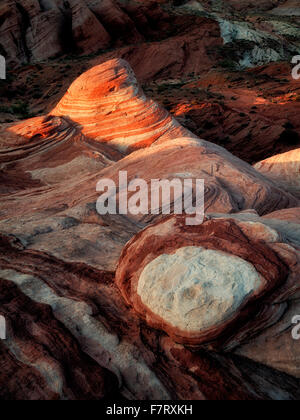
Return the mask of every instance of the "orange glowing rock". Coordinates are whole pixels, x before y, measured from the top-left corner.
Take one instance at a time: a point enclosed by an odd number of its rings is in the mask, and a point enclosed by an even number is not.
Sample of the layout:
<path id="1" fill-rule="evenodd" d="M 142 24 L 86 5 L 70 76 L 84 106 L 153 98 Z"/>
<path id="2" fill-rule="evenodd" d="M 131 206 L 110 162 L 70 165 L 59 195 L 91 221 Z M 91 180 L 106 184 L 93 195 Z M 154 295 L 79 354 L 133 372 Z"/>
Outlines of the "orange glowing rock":
<path id="1" fill-rule="evenodd" d="M 114 59 L 91 69 L 79 77 L 71 86 L 66 94 L 51 113 L 51 115 L 68 117 L 77 124 L 81 125 L 83 134 L 99 142 L 108 142 L 120 150 L 125 151 L 148 146 L 156 141 L 184 136 L 193 136 L 189 132 L 178 124 L 167 112 L 153 101 L 147 98 L 140 87 L 130 66 L 126 61 L 119 59 Z"/>
<path id="2" fill-rule="evenodd" d="M 140 87 L 130 66 L 125 60 L 115 59 L 91 69 L 79 77 L 70 87 L 67 93 L 49 115 L 28 120 L 8 127 L 10 135 L 9 148 L 14 144 L 22 147 L 11 151 L 1 158 L 6 162 L 17 156 L 27 159 L 20 159 L 5 174 L 6 178 L 11 177 L 10 192 L 14 191 L 14 180 L 18 179 L 18 189 L 22 188 L 26 174 L 30 173 L 33 180 L 29 178 L 26 185 L 36 187 L 58 184 L 69 192 L 60 194 L 60 206 L 68 205 L 72 207 L 75 199 L 82 203 L 85 198 L 92 202 L 97 200 L 96 183 L 101 178 L 115 179 L 120 171 L 127 170 L 129 182 L 138 175 L 148 183 L 153 179 L 193 178 L 205 180 L 205 202 L 206 210 L 225 213 L 230 213 L 253 208 L 260 214 L 266 214 L 280 209 L 299 206 L 299 201 L 290 194 L 282 190 L 260 174 L 248 164 L 237 158 L 223 148 L 205 140 L 201 140 L 179 124 L 168 112 L 152 100 L 147 98 Z M 24 211 L 30 211 L 34 201 L 34 207 L 44 209 L 47 204 L 38 194 L 35 198 L 30 197 L 30 201 Z M 63 185 L 75 176 L 78 178 L 79 188 L 74 185 Z M 8 215 L 11 202 L 2 203 L 3 214 Z M 211 113 L 214 105 L 198 105 Z M 59 199 L 55 189 L 52 198 L 55 202 Z M 84 178 L 94 174 L 95 179 Z M 7 188 L 3 185 L 3 192 L 7 193 Z M 17 211 L 21 214 L 23 211 L 20 207 Z"/>

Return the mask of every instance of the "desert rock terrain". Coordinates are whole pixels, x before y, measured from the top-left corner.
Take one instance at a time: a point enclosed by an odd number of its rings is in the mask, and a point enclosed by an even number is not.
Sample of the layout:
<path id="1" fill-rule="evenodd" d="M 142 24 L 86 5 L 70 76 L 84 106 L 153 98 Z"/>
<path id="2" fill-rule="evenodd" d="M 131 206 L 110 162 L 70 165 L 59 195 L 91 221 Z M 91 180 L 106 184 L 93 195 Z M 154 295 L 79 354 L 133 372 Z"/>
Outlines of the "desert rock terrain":
<path id="1" fill-rule="evenodd" d="M 292 1 L 202 1 L 34 0 L 7 0 L 0 5 L 0 53 L 7 59 L 8 77 L 0 83 L 0 315 L 6 319 L 7 338 L 0 341 L 0 399 L 5 400 L 118 400 L 300 400 L 300 342 L 292 338 L 292 318 L 300 313 L 300 189 L 299 168 L 300 126 L 300 81 L 292 78 L 291 57 L 300 52 L 299 3 Z M 119 172 L 126 172 L 129 183 L 141 178 L 149 188 L 152 180 L 191 180 L 190 200 L 195 199 L 197 179 L 204 180 L 204 220 L 200 225 L 186 225 L 186 214 L 165 214 L 163 201 L 151 215 L 149 201 L 144 213 L 102 215 L 97 211 L 98 181 L 108 178 L 118 184 Z M 116 202 L 122 202 L 122 189 L 117 189 Z"/>

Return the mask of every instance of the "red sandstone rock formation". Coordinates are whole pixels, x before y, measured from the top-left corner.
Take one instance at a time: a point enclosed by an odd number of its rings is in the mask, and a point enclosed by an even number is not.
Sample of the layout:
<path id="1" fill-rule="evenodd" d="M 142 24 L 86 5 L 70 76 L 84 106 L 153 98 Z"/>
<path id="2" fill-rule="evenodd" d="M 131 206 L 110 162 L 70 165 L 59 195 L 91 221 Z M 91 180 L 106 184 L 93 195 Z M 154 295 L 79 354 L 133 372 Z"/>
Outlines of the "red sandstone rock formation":
<path id="1" fill-rule="evenodd" d="M 258 163 L 254 166 L 257 170 L 269 178 L 273 180 L 276 184 L 281 186 L 284 189 L 299 198 L 300 196 L 300 149 L 296 149 L 279 155 L 276 155 Z"/>
<path id="2" fill-rule="evenodd" d="M 158 178 L 171 179 L 177 176 L 181 178 L 204 179 L 206 188 L 205 200 L 207 211 L 232 212 L 253 208 L 261 214 L 265 214 L 284 208 L 298 206 L 298 199 L 278 188 L 248 165 L 218 146 L 195 137 L 164 110 L 154 102 L 146 98 L 127 63 L 121 60 L 113 60 L 90 70 L 77 79 L 72 85 L 65 96 L 48 117 L 29 120 L 6 128 L 9 135 L 10 147 L 0 159 L 6 164 L 6 177 L 23 179 L 17 190 L 24 186 L 35 188 L 46 193 L 48 197 L 47 202 L 38 195 L 30 196 L 30 204 L 16 210 L 21 217 L 33 205 L 40 210 L 46 209 L 50 201 L 60 206 L 72 206 L 75 199 L 81 206 L 97 200 L 96 183 L 102 178 L 110 178 L 118 182 L 118 173 L 122 170 L 128 172 L 128 182 L 138 176 L 148 181 Z M 10 199 L 3 196 L 2 211 L 9 213 Z M 49 156 L 53 156 L 51 168 L 45 168 L 43 162 L 49 160 Z M 58 184 L 62 194 L 48 187 L 53 184 Z M 3 193 L 10 191 L 9 183 L 3 186 Z M 17 147 L 13 148 L 12 134 L 14 134 Z M 78 179 L 74 178 L 78 172 L 78 167 L 82 176 Z M 143 150 L 129 153 L 138 148 Z M 130 154 L 121 160 L 125 153 Z M 29 149 L 25 143 L 31 143 Z M 26 160 L 19 158 L 29 156 Z M 13 159 L 14 164 L 8 164 Z M 94 175 L 94 181 L 89 180 Z"/>
<path id="3" fill-rule="evenodd" d="M 197 135 L 222 146 L 238 157 L 252 164 L 276 154 L 284 153 L 300 146 L 300 129 L 299 120 L 300 104 L 297 100 L 297 92 L 300 83 L 292 78 L 290 65 L 279 63 L 261 67 L 238 74 L 225 74 L 220 71 L 205 73 L 196 82 L 188 83 L 183 86 L 184 94 L 180 94 L 170 85 L 170 91 L 160 93 L 156 90 L 154 97 L 160 102 L 166 102 L 169 110 L 183 125 Z"/>
<path id="4" fill-rule="evenodd" d="M 38 400 L 68 399 L 73 400 L 100 399 L 118 395 L 118 380 L 114 374 L 102 368 L 83 351 L 74 337 L 56 318 L 48 305 L 39 303 L 29 298 L 10 280 L 3 278 L 6 272 L 1 270 L 0 281 L 0 314 L 5 317 L 7 325 L 7 333 L 8 339 L 0 343 L 1 360 L 0 364 L 1 370 L 0 393 L 2 399 L 25 399 Z M 3 256 L 8 250 L 1 241 L 2 246 L 1 255 Z"/>
<path id="5" fill-rule="evenodd" d="M 149 82 L 155 80 L 166 80 L 170 78 L 178 78 L 185 77 L 191 74 L 200 74 L 204 71 L 210 70 L 216 62 L 217 56 L 216 50 L 223 45 L 223 41 L 220 35 L 220 29 L 218 23 L 214 20 L 210 18 L 195 16 L 175 16 L 163 23 L 170 35 L 161 40 L 157 37 L 157 33 L 151 36 L 154 42 L 127 46 L 104 54 L 92 60 L 92 65 L 99 64 L 113 58 L 122 58 L 129 62 L 141 82 Z"/>
<path id="6" fill-rule="evenodd" d="M 84 0 L 70 0 L 66 2 L 55 0 L 23 0 L 18 2 L 14 0 L 10 0 L 1 6 L 0 11 L 1 20 L 0 39 L 1 47 L 6 56 L 10 66 L 18 65 L 30 61 L 37 61 L 44 60 L 57 55 L 70 52 L 82 54 L 94 53 L 111 45 L 111 36 L 108 31 L 112 30 L 112 36 L 115 36 L 116 27 L 119 26 L 123 32 L 127 31 L 131 25 L 135 40 L 142 38 L 138 33 L 133 22 L 119 7 L 114 1 L 96 1 L 88 2 Z M 107 31 L 103 25 L 107 26 Z"/>
<path id="7" fill-rule="evenodd" d="M 125 11 L 119 5 L 117 1 L 111 0 L 88 0 L 87 4 L 89 8 L 94 14 L 103 24 L 111 36 L 113 40 L 120 44 L 124 41 L 130 43 L 138 42 L 143 40 L 143 37 L 136 28 L 135 23 Z"/>
<path id="8" fill-rule="evenodd" d="M 105 383 L 105 396 L 117 398 L 119 393 L 115 388 L 115 378 L 98 367 L 105 366 L 119 377 L 120 394 L 128 398 L 222 399 L 265 399 L 274 398 L 274 392 L 281 399 L 299 399 L 299 381 L 284 372 L 284 367 L 280 372 L 233 353 L 223 355 L 205 352 L 195 353 L 148 326 L 137 317 L 125 304 L 114 282 L 113 275 L 84 264 L 71 263 L 42 252 L 27 249 L 11 237 L 2 237 L 0 245 L 1 289 L 1 299 L 9 324 L 10 341 L 1 342 L 1 397 L 25 399 L 80 398 L 78 391 L 82 398 L 100 397 Z M 82 375 L 78 384 L 76 374 L 82 370 L 84 376 L 90 367 L 94 370 L 89 376 L 89 386 L 85 385 Z M 19 338 L 20 327 L 18 323 L 26 319 L 26 328 Z M 73 371 L 75 376 L 66 378 L 67 366 Z M 12 370 L 16 370 L 13 380 L 8 376 Z M 16 307 L 19 315 L 16 322 Z M 263 344 L 258 353 L 263 353 Z M 90 395 L 84 394 L 88 388 Z M 2 307 L 0 313 L 4 314 Z"/>
<path id="9" fill-rule="evenodd" d="M 89 9 L 83 0 L 70 0 L 69 3 L 70 11 L 72 18 L 72 29 L 73 41 L 79 50 L 79 53 L 88 54 L 93 53 L 110 45 L 110 37 L 109 35 L 103 26 Z"/>
<path id="10" fill-rule="evenodd" d="M 292 312 L 297 309 L 299 265 L 299 224 L 293 223 L 299 204 L 297 198 L 279 188 L 253 168 L 220 147 L 195 137 L 164 110 L 144 95 L 128 65 L 121 60 L 114 60 L 90 70 L 76 81 L 52 114 L 13 124 L 4 124 L 0 130 L 0 180 L 0 314 L 7 318 L 9 340 L 1 342 L 0 379 L 0 397 L 6 399 L 82 399 L 95 398 L 164 399 L 273 399 L 300 399 L 296 343 L 290 344 L 287 361 L 282 351 L 276 361 L 276 343 L 288 343 L 288 304 Z M 152 178 L 205 178 L 207 210 L 234 214 L 210 215 L 202 226 L 188 228 L 180 216 L 161 220 L 141 231 L 151 218 L 111 215 L 100 216 L 96 211 L 96 182 L 105 177 L 116 179 L 119 170 L 128 170 L 129 180 L 139 176 L 148 181 Z M 198 326 L 199 318 L 181 313 L 180 305 L 169 309 L 181 331 L 175 334 L 169 318 L 153 322 L 147 315 L 151 294 L 148 270 L 152 270 L 168 306 L 173 291 L 168 270 L 164 273 L 163 267 L 168 258 L 175 258 L 180 267 L 175 274 L 184 278 L 190 285 L 182 289 L 186 310 L 195 297 L 214 308 Z M 202 271 L 207 274 L 207 283 L 195 293 L 192 283 Z M 224 305 L 218 306 L 213 298 L 217 296 L 215 279 L 224 287 Z M 133 285 L 140 281 L 139 273 L 150 264 L 142 276 L 140 294 L 145 303 L 141 306 Z M 191 279 L 185 269 L 188 260 L 192 261 Z M 263 219 L 256 213 L 276 212 Z M 201 346 L 201 352 L 192 351 L 190 345 Z M 187 321 L 188 335 L 181 327 Z M 262 353 L 268 344 L 268 358 Z M 237 288 L 233 297 L 231 285 Z"/>
<path id="11" fill-rule="evenodd" d="M 214 348 L 238 346 L 245 338 L 249 340 L 252 334 L 256 335 L 269 325 L 280 320 L 284 306 L 277 303 L 289 298 L 299 291 L 297 280 L 300 273 L 299 256 L 297 249 L 299 238 L 295 248 L 283 244 L 282 227 L 271 228 L 263 221 L 253 223 L 252 218 L 242 220 L 226 218 L 209 218 L 200 226 L 186 227 L 186 217 L 178 216 L 168 218 L 149 227 L 132 239 L 122 252 L 116 275 L 116 281 L 127 303 L 131 305 L 148 324 L 164 331 L 178 342 L 192 346 L 207 345 Z"/>
<path id="12" fill-rule="evenodd" d="M 73 83 L 55 109 L 51 111 L 51 115 L 68 117 L 74 122 L 82 127 L 82 134 L 99 142 L 106 142 L 124 152 L 128 149 L 135 149 L 150 145 L 158 139 L 162 140 L 187 135 L 188 131 L 182 128 L 166 111 L 151 100 L 146 98 L 139 85 L 130 66 L 124 60 L 116 59 L 93 68 L 81 76 Z"/>
<path id="13" fill-rule="evenodd" d="M 251 170 L 249 165 L 236 158 L 224 149 L 206 141 L 189 137 L 187 138 L 178 138 L 166 141 L 162 138 L 147 149 L 143 149 L 132 153 L 112 166 L 104 169 L 99 176 L 112 179 L 118 184 L 119 171 L 128 171 L 128 182 L 134 179 L 137 175 L 146 181 L 150 191 L 152 179 L 166 179 L 171 180 L 178 177 L 182 180 L 187 179 L 205 179 L 205 211 L 214 211 L 230 213 L 254 207 L 261 214 L 266 214 L 276 209 L 289 207 L 299 203 L 297 199 L 279 189 L 274 184 L 259 176 L 257 172 Z M 140 215 L 140 220 L 147 220 L 144 215 Z"/>
<path id="14" fill-rule="evenodd" d="M 149 78 L 153 74 L 161 72 L 169 72 L 172 63 L 173 67 L 172 73 L 189 72 L 209 67 L 214 62 L 207 54 L 207 48 L 222 44 L 218 23 L 211 19 L 188 16 L 179 16 L 166 13 L 157 2 L 129 2 L 125 5 L 114 0 L 72 0 L 63 3 L 57 0 L 24 0 L 17 2 L 13 0 L 8 0 L 7 4 L 1 5 L 0 12 L 2 24 L 0 30 L 1 53 L 5 55 L 10 66 L 13 67 L 30 62 L 35 62 L 69 53 L 86 55 L 95 53 L 113 46 L 135 45 L 136 49 L 128 46 L 117 56 L 132 57 L 140 67 L 141 71 L 143 61 L 144 75 Z M 148 44 L 137 45 L 148 39 L 158 41 L 149 48 Z M 161 33 L 165 33 L 163 38 L 171 38 L 161 44 Z M 193 61 L 189 58 L 193 51 L 194 55 Z M 206 62 L 202 59 L 206 56 Z"/>
<path id="15" fill-rule="evenodd" d="M 51 115 L 37 118 L 4 127 L 2 131 L 2 153 L 0 159 L 2 166 L 0 176 L 3 181 L 0 189 L 1 197 L 1 214 L 4 232 L 21 235 L 26 244 L 72 261 L 78 261 L 83 244 L 76 239 L 82 230 L 81 223 L 85 226 L 85 245 L 89 250 L 80 260 L 113 271 L 123 245 L 146 223 L 160 216 L 162 209 L 155 215 L 141 215 L 115 218 L 119 221 L 112 224 L 112 218 L 98 215 L 95 204 L 99 195 L 95 189 L 99 179 L 110 178 L 118 184 L 118 171 L 128 171 L 128 183 L 138 176 L 150 184 L 151 179 L 205 179 L 205 211 L 232 213 L 253 208 L 262 215 L 285 208 L 298 206 L 298 200 L 269 181 L 250 166 L 214 144 L 195 138 L 165 111 L 143 94 L 129 66 L 121 60 L 114 60 L 90 70 L 74 82 L 66 95 Z M 111 244 L 105 251 L 101 245 L 101 240 Z M 11 218 L 12 196 L 16 204 Z M 15 224 L 14 216 L 24 222 Z M 130 153 L 135 148 L 142 149 Z M 23 206 L 17 205 L 20 199 Z M 32 218 L 33 208 L 36 215 Z M 68 227 L 68 236 L 64 227 Z"/>
<path id="16" fill-rule="evenodd" d="M 38 61 L 53 57 L 66 51 L 74 46 L 75 47 L 86 53 L 94 52 L 99 49 L 108 45 L 110 38 L 100 23 L 87 7 L 83 1 L 79 0 L 70 1 L 68 9 L 56 0 L 43 1 L 31 0 L 23 0 L 21 3 L 11 0 L 5 5 L 1 6 L 0 13 L 2 22 L 0 33 L 1 45 L 10 66 L 16 65 L 30 61 Z"/>
<path id="17" fill-rule="evenodd" d="M 289 209 L 285 209 L 271 213 L 262 217 L 266 218 L 272 218 L 276 219 L 289 221 L 295 223 L 300 223 L 300 208 L 293 208 Z"/>
<path id="18" fill-rule="evenodd" d="M 268 10 L 272 9 L 277 6 L 280 2 L 280 0 L 262 0 L 259 4 L 254 0 L 241 0 L 243 1 L 237 0 L 229 0 L 228 3 L 235 9 L 240 10 L 238 11 L 243 11 L 247 9 L 255 9 L 259 8 L 261 10 Z"/>
<path id="19" fill-rule="evenodd" d="M 296 0 L 287 0 L 278 5 L 278 7 L 272 10 L 273 15 L 274 14 L 277 14 L 283 16 L 298 16 L 300 15 L 300 11 L 299 2 Z"/>

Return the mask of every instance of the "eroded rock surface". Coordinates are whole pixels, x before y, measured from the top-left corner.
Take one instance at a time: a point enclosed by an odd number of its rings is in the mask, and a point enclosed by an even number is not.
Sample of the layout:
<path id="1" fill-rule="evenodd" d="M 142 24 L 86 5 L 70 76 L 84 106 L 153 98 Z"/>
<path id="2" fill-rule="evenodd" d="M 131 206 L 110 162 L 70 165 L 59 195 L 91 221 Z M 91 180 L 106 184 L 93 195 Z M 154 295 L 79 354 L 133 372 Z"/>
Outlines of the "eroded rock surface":
<path id="1" fill-rule="evenodd" d="M 189 227 L 185 225 L 185 218 L 181 216 L 174 216 L 150 226 L 130 241 L 123 251 L 116 274 L 116 280 L 126 300 L 150 325 L 164 330 L 178 342 L 194 346 L 205 344 L 214 347 L 224 346 L 228 348 L 235 347 L 247 337 L 258 333 L 265 327 L 279 320 L 284 310 L 284 303 L 278 305 L 280 293 L 287 298 L 287 289 L 292 295 L 299 290 L 296 278 L 299 273 L 299 228 L 297 227 L 297 241 L 291 236 L 284 238 L 281 232 L 282 227 L 269 226 L 263 219 L 254 219 L 246 213 L 244 217 L 238 218 L 211 217 L 198 227 Z M 283 240 L 290 245 L 283 245 Z M 286 261 L 290 264 L 287 270 Z M 289 244 L 294 242 L 294 248 Z M 262 305 L 265 296 L 265 306 Z"/>
<path id="2" fill-rule="evenodd" d="M 124 60 L 115 59 L 91 69 L 76 80 L 50 115 L 65 116 L 83 127 L 82 132 L 86 136 L 100 142 L 106 142 L 125 152 L 129 149 L 134 149 L 150 145 L 158 139 L 162 140 L 182 136 L 188 132 L 179 125 L 166 111 L 151 100 L 146 98 L 139 85 L 130 66 Z"/>
<path id="3" fill-rule="evenodd" d="M 183 127 L 166 110 L 144 95 L 129 65 L 122 60 L 115 59 L 90 70 L 74 82 L 62 100 L 50 114 L 11 124 L 3 124 L 0 129 L 0 290 L 0 314 L 7 319 L 8 339 L 1 341 L 0 397 L 6 399 L 97 399 L 106 398 L 155 399 L 299 399 L 298 351 L 295 343 L 289 344 L 288 361 L 282 362 L 290 333 L 288 305 L 295 311 L 299 292 L 299 223 L 294 222 L 299 212 L 299 200 L 223 148 L 198 138 Z M 151 179 L 205 179 L 206 211 L 226 214 L 208 215 L 203 225 L 187 227 L 184 216 L 163 217 L 161 207 L 155 215 L 99 215 L 96 210 L 98 180 L 108 178 L 117 181 L 119 171 L 128 171 L 128 182 L 140 176 L 149 185 Z M 275 337 L 282 349 L 276 357 Z M 262 355 L 267 342 L 268 356 Z M 159 307 L 152 301 L 161 299 Z"/>
<path id="4" fill-rule="evenodd" d="M 276 155 L 265 160 L 257 163 L 254 167 L 260 172 L 266 176 L 271 179 L 287 191 L 291 192 L 294 195 L 299 198 L 300 196 L 300 149 L 296 149 L 279 155 Z"/>
<path id="5" fill-rule="evenodd" d="M 262 282 L 261 278 L 251 265 L 238 257 L 199 247 L 188 246 L 180 248 L 172 255 L 163 254 L 152 261 L 145 267 L 140 276 L 137 289 L 137 293 L 143 304 L 158 316 L 166 321 L 173 327 L 194 334 L 198 331 L 204 331 L 224 322 L 225 318 L 231 318 L 250 295 L 258 292 Z"/>

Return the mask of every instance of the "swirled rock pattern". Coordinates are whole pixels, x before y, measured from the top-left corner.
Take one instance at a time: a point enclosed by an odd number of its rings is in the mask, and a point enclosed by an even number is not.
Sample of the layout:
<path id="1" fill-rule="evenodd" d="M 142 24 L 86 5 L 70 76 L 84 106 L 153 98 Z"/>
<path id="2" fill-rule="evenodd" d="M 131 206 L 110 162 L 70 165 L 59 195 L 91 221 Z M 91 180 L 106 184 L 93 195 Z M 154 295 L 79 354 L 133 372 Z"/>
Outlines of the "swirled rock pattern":
<path id="1" fill-rule="evenodd" d="M 278 155 L 273 156 L 263 161 L 257 163 L 254 167 L 256 169 L 267 177 L 271 179 L 287 191 L 299 198 L 300 196 L 300 149 L 296 149 L 291 151 Z"/>
<path id="2" fill-rule="evenodd" d="M 151 326 L 164 330 L 177 341 L 186 345 L 197 346 L 205 344 L 211 347 L 234 347 L 242 343 L 243 339 L 259 332 L 271 322 L 277 322 L 282 315 L 283 305 L 277 305 L 280 294 L 288 299 L 287 286 L 291 295 L 300 290 L 296 280 L 300 270 L 298 249 L 282 245 L 283 238 L 280 229 L 276 230 L 263 222 L 224 218 L 209 218 L 200 227 L 187 227 L 183 216 L 174 216 L 149 227 L 132 239 L 122 252 L 116 275 L 116 281 L 125 299 Z M 289 259 L 299 261 L 287 268 L 285 262 Z"/>
<path id="3" fill-rule="evenodd" d="M 118 186 L 120 171 L 127 171 L 128 182 L 140 177 L 146 181 L 150 189 L 151 179 L 203 179 L 205 183 L 205 211 L 232 213 L 252 208 L 262 215 L 282 209 L 298 207 L 297 198 L 282 190 L 250 166 L 216 145 L 194 137 L 163 109 L 144 95 L 129 65 L 121 60 L 113 60 L 90 70 L 73 83 L 65 97 L 50 115 L 4 126 L 1 132 L 2 153 L 0 157 L 2 168 L 0 175 L 3 182 L 0 189 L 1 197 L 1 216 L 4 221 L 2 229 L 6 234 L 13 233 L 21 237 L 23 241 L 38 250 L 41 246 L 44 251 L 54 253 L 58 258 L 62 256 L 74 262 L 79 260 L 106 269 L 113 270 L 122 247 L 139 228 L 161 216 L 163 205 L 159 206 L 157 215 L 130 214 L 126 217 L 117 217 L 114 225 L 108 216 L 101 216 L 97 213 L 95 204 L 99 195 L 96 190 L 97 181 L 104 178 L 113 179 Z M 85 227 L 85 246 L 89 251 L 82 255 L 83 244 L 75 239 L 82 233 L 82 222 Z M 11 217 L 12 195 L 16 202 L 21 199 L 23 206 L 15 205 L 13 218 Z M 102 241 L 111 244 L 105 251 L 101 245 Z M 21 223 L 16 224 L 14 217 L 18 217 Z M 132 148 L 141 148 L 131 153 Z"/>
<path id="4" fill-rule="evenodd" d="M 180 125 L 167 111 L 144 94 L 128 64 L 119 58 L 89 70 L 75 81 L 52 113 L 19 122 L 3 124 L 0 129 L 0 315 L 6 317 L 7 339 L 0 341 L 0 398 L 5 399 L 143 399 L 147 400 L 192 399 L 299 399 L 300 380 L 297 341 L 292 341 L 289 321 L 299 302 L 299 200 L 223 148 L 198 138 Z M 151 179 L 205 179 L 206 211 L 225 213 L 207 215 L 202 226 L 185 226 L 186 215 L 163 218 L 161 206 L 156 215 L 98 214 L 96 204 L 99 197 L 96 187 L 99 179 L 110 178 L 118 182 L 118 171 L 127 171 L 129 182 L 140 176 L 149 186 Z"/>
<path id="5" fill-rule="evenodd" d="M 165 141 L 161 139 L 149 148 L 136 151 L 113 165 L 104 169 L 101 173 L 101 177 L 112 179 L 118 184 L 120 171 L 127 171 L 128 181 L 132 181 L 137 175 L 147 182 L 148 187 L 151 191 L 151 179 L 163 179 L 171 181 L 175 178 L 183 179 L 203 179 L 205 183 L 205 210 L 229 213 L 253 208 L 261 214 L 268 214 L 276 209 L 297 206 L 299 201 L 291 195 L 279 189 L 265 178 L 260 176 L 249 165 L 235 157 L 222 148 L 206 141 L 187 137 Z M 139 220 L 144 220 L 145 216 L 140 214 Z M 116 197 L 119 199 L 119 192 Z"/>
<path id="6" fill-rule="evenodd" d="M 264 216 L 264 218 L 272 218 L 276 219 L 289 221 L 295 223 L 300 223 L 300 208 L 293 208 L 289 209 L 285 209 L 278 211 L 274 212 Z"/>
<path id="7" fill-rule="evenodd" d="M 67 54 L 85 55 L 94 54 L 112 47 L 121 47 L 131 45 L 137 46 L 147 40 L 160 40 L 160 32 L 164 32 L 166 38 L 170 35 L 179 38 L 172 43 L 167 42 L 162 48 L 158 45 L 154 48 L 151 60 L 157 72 L 166 68 L 172 63 L 178 62 L 175 70 L 179 71 L 181 59 L 189 58 L 190 52 L 198 48 L 198 58 L 194 65 L 190 59 L 188 68 L 207 68 L 211 61 L 206 51 L 206 47 L 221 44 L 217 22 L 206 18 L 171 16 L 161 7 L 169 1 L 157 2 L 153 1 L 145 2 L 124 2 L 116 0 L 71 0 L 64 2 L 57 0 L 8 0 L 5 5 L 1 5 L 0 14 L 2 24 L 0 29 L 1 53 L 5 55 L 10 66 L 15 67 L 27 63 L 37 62 Z M 172 45 L 177 46 L 178 51 L 168 51 Z M 207 59 L 208 63 L 201 62 L 204 53 Z M 144 43 L 139 53 L 148 45 Z M 132 53 L 133 49 L 129 47 L 128 52 Z M 196 26 L 200 32 L 195 34 Z"/>
<path id="8" fill-rule="evenodd" d="M 83 134 L 100 142 L 108 142 L 121 150 L 134 149 L 150 145 L 158 139 L 162 140 L 182 136 L 188 132 L 179 125 L 166 111 L 151 100 L 146 98 L 139 85 L 130 66 L 124 60 L 116 59 L 93 68 L 78 78 L 71 86 L 68 91 L 50 115 L 66 116 L 83 127 Z"/>
<path id="9" fill-rule="evenodd" d="M 114 395 L 118 390 L 118 379 L 114 374 L 102 368 L 83 352 L 75 339 L 53 315 L 49 305 L 37 302 L 37 294 L 33 300 L 26 296 L 11 280 L 13 271 L 9 272 L 1 271 L 0 279 L 1 301 L 0 314 L 6 318 L 8 339 L 0 343 L 1 361 L 1 378 L 0 391 L 2 399 L 9 399 L 13 396 L 17 399 L 47 400 L 68 399 L 72 400 L 91 399 L 100 399 Z M 28 276 L 27 282 L 33 281 Z"/>

